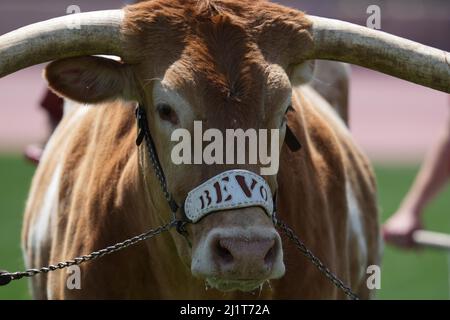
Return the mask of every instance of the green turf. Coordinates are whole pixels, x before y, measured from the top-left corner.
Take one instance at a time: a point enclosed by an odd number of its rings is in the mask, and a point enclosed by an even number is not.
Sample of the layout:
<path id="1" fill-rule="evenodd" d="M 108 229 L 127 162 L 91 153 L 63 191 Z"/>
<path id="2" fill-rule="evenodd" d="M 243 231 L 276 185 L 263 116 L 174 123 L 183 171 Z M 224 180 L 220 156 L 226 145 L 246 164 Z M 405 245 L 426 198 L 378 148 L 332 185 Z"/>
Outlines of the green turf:
<path id="1" fill-rule="evenodd" d="M 30 183 L 34 170 L 34 166 L 23 161 L 22 158 L 15 156 L 1 156 L 0 159 L 0 268 L 11 271 L 22 270 L 24 266 L 20 248 L 20 238 L 23 210 Z M 0 287 L 0 299 L 25 299 L 30 297 L 27 286 L 27 280 L 14 281 L 6 287 Z"/>
<path id="2" fill-rule="evenodd" d="M 435 250 L 405 251 L 386 246 L 384 252 L 382 267 L 382 287 L 378 294 L 378 298 L 383 299 L 449 299 L 450 283 L 449 279 L 450 265 L 449 254 Z M 406 193 L 414 178 L 417 168 L 379 167 L 376 169 L 379 191 L 379 201 L 381 210 L 382 220 L 386 220 L 397 208 L 401 199 Z M 447 187 L 425 210 L 425 227 L 430 230 L 450 233 L 450 187 Z"/>
<path id="3" fill-rule="evenodd" d="M 448 257 L 446 253 L 428 250 L 420 252 L 406 252 L 386 247 L 382 267 L 382 287 L 378 294 L 378 299 L 449 299 Z M 18 270 L 24 268 L 20 249 L 20 233 L 23 209 L 34 168 L 17 156 L 4 156 L 0 157 L 0 268 L 11 270 Z M 412 181 L 417 168 L 378 167 L 376 171 L 379 185 L 379 197 L 384 221 L 396 208 Z M 448 188 L 427 208 L 426 225 L 428 229 L 450 233 L 450 188 Z M 19 280 L 6 287 L 0 287 L 0 299 L 26 299 L 30 297 L 27 290 L 27 280 Z"/>

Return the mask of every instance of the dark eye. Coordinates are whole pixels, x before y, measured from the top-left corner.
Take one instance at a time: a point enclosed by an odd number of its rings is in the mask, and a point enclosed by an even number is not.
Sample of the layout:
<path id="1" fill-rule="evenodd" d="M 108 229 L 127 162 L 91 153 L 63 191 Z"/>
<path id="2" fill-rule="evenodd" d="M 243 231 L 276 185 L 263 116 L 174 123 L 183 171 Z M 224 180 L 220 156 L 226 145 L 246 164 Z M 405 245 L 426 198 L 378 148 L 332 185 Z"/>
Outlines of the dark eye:
<path id="1" fill-rule="evenodd" d="M 287 120 L 287 114 L 290 112 L 294 111 L 293 107 L 291 106 L 293 105 L 289 105 L 286 110 L 282 120 L 282 122 L 280 126 L 282 126 L 286 124 Z"/>
<path id="2" fill-rule="evenodd" d="M 158 104 L 156 108 L 160 118 L 165 121 L 168 121 L 175 125 L 176 124 L 178 124 L 178 119 L 177 115 L 170 105 L 166 104 Z"/>
<path id="3" fill-rule="evenodd" d="M 293 109 L 292 105 L 289 105 L 286 110 L 285 114 L 289 114 L 287 113 L 294 111 L 294 107 Z"/>

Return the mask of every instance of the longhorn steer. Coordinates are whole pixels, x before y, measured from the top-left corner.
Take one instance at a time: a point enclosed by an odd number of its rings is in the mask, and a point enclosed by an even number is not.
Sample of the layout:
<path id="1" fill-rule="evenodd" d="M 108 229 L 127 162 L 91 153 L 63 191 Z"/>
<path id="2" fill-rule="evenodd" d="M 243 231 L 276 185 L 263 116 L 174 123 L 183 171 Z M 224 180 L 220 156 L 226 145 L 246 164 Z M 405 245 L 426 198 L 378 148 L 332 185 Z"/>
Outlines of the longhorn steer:
<path id="1" fill-rule="evenodd" d="M 278 216 L 294 229 L 315 254 L 362 298 L 370 297 L 365 275 L 367 266 L 380 263 L 380 244 L 374 176 L 370 164 L 354 143 L 345 124 L 325 99 L 307 83 L 313 72 L 313 59 L 337 60 L 361 65 L 444 91 L 450 92 L 448 53 L 393 36 L 343 22 L 304 15 L 298 11 L 264 1 L 212 0 L 153 0 L 126 7 L 122 10 L 80 14 L 81 29 L 67 29 L 67 16 L 32 25 L 0 37 L 0 77 L 44 61 L 56 60 L 46 68 L 45 76 L 53 90 L 71 101 L 97 106 L 76 106 L 66 115 L 49 142 L 34 178 L 26 208 L 23 230 L 23 248 L 27 267 L 35 267 L 75 257 L 110 245 L 168 221 L 171 213 L 143 144 L 137 149 L 134 109 L 137 102 L 144 107 L 159 159 L 173 199 L 181 205 L 190 190 L 226 170 L 243 169 L 259 174 L 260 164 L 233 165 L 175 165 L 171 160 L 171 132 L 178 127 L 192 130 L 194 120 L 203 121 L 204 128 L 215 128 L 222 132 L 229 128 L 280 129 L 280 141 L 284 140 L 287 127 L 304 148 L 296 152 L 280 144 L 280 169 L 278 174 L 264 177 L 272 193 L 277 194 Z M 41 299 L 86 298 L 255 298 L 247 292 L 263 285 L 259 298 L 344 298 L 343 294 L 290 244 L 284 246 L 266 211 L 257 205 L 217 211 L 186 227 L 191 245 L 174 230 L 149 241 L 81 266 L 82 290 L 67 290 L 65 272 L 55 272 L 32 279 L 33 297 Z M 122 63 L 90 55 L 107 54 L 121 56 Z M 219 290 L 205 290 L 205 281 L 211 286 Z M 340 112 L 346 115 L 346 105 L 340 104 Z"/>

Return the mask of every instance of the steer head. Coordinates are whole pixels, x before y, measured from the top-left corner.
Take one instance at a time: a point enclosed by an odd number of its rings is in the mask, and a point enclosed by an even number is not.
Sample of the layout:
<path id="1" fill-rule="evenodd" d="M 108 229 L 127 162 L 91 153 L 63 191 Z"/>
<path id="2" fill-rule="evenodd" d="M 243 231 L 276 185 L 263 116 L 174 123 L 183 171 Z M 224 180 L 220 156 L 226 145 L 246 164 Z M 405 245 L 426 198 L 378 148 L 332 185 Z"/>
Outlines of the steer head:
<path id="1" fill-rule="evenodd" d="M 127 8 L 124 23 L 125 44 L 133 56 L 130 62 L 118 62 L 99 57 L 68 58 L 51 63 L 46 69 L 46 77 L 52 89 L 65 97 L 84 103 L 96 103 L 118 98 L 139 102 L 146 112 L 150 129 L 167 182 L 168 188 L 177 203 L 182 204 L 189 191 L 212 177 L 231 169 L 243 169 L 259 174 L 263 166 L 256 149 L 251 150 L 248 142 L 246 151 L 237 147 L 229 151 L 226 129 L 253 129 L 255 133 L 276 130 L 280 134 L 262 138 L 269 142 L 269 149 L 278 148 L 271 156 L 272 163 L 278 163 L 278 156 L 285 134 L 287 113 L 292 111 L 291 103 L 292 79 L 297 83 L 308 80 L 313 66 L 299 59 L 301 48 L 312 47 L 311 38 L 306 29 L 310 25 L 302 14 L 270 3 L 254 1 L 171 1 L 161 0 L 142 3 Z M 281 277 L 284 273 L 282 245 L 269 214 L 259 205 L 218 211 L 187 227 L 191 251 L 185 239 L 174 233 L 179 252 L 188 260 L 193 275 L 206 279 L 210 286 L 223 290 L 253 290 L 269 279 Z M 171 137 L 177 129 L 184 129 L 192 139 L 199 139 L 193 121 L 201 122 L 202 132 L 212 129 L 223 138 L 224 146 L 215 151 L 224 155 L 212 163 L 196 164 L 195 146 L 191 151 L 191 141 L 184 153 L 190 150 L 185 162 L 177 163 L 173 158 L 177 142 L 172 142 Z M 142 145 L 140 162 L 152 196 L 163 221 L 170 220 L 170 212 L 148 158 L 146 148 Z M 243 193 L 260 192 L 260 188 L 251 177 L 232 176 L 225 179 L 238 179 L 234 181 L 221 180 L 217 191 L 229 197 L 227 183 L 236 184 Z M 276 172 L 265 177 L 271 192 L 265 196 L 272 197 L 277 189 Z M 206 193 L 204 201 L 228 201 Z M 238 161 L 238 152 L 244 152 L 245 161 Z M 257 159 L 249 163 L 252 157 Z"/>
<path id="2" fill-rule="evenodd" d="M 212 0 L 152 0 L 129 6 L 122 10 L 87 13 L 78 15 L 79 29 L 68 28 L 70 17 L 58 18 L 20 29 L 0 38 L 0 77 L 33 64 L 54 60 L 46 69 L 45 75 L 52 89 L 63 96 L 79 102 L 94 104 L 120 99 L 138 103 L 145 109 L 151 134 L 167 181 L 167 186 L 177 204 L 182 204 L 191 190 L 214 176 L 231 169 L 243 169 L 259 175 L 264 164 L 260 156 L 251 163 L 251 149 L 248 143 L 244 163 L 237 161 L 239 155 L 233 154 L 234 164 L 226 164 L 227 145 L 222 148 L 222 162 L 195 164 L 195 148 L 192 149 L 192 164 L 173 162 L 173 151 L 177 143 L 170 138 L 177 129 L 183 129 L 195 138 L 195 121 L 201 121 L 202 132 L 213 128 L 225 138 L 227 129 L 279 130 L 275 140 L 267 137 L 269 149 L 279 153 L 287 131 L 287 118 L 292 111 L 292 86 L 307 82 L 313 71 L 312 59 L 328 59 L 354 63 L 448 92 L 450 73 L 448 53 L 375 31 L 343 22 L 304 15 L 298 11 L 264 1 Z M 211 286 L 224 290 L 253 290 L 269 279 L 281 277 L 284 273 L 281 241 L 268 212 L 260 205 L 215 211 L 187 228 L 189 242 L 174 232 L 173 236 L 180 254 L 191 268 L 193 275 L 207 280 Z M 143 144 L 139 150 L 139 163 L 159 221 L 170 220 L 170 211 L 148 158 L 146 148 Z M 262 177 L 270 187 L 270 198 L 277 192 L 277 178 L 276 171 Z M 256 191 L 250 177 L 237 183 L 243 191 Z M 92 55 L 109 54 L 122 57 L 120 62 Z"/>

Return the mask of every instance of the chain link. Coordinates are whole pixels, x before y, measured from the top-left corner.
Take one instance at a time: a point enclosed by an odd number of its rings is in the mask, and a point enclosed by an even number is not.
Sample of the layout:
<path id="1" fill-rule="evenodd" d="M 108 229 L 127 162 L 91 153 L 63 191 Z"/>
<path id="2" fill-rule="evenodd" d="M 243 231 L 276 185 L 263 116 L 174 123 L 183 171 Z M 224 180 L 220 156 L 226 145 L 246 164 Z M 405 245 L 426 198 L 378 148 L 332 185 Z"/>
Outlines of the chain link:
<path id="1" fill-rule="evenodd" d="M 359 300 L 359 297 L 347 286 L 331 271 L 326 267 L 320 259 L 313 254 L 299 238 L 295 235 L 294 231 L 283 222 L 279 220 L 276 220 L 276 224 L 281 230 L 296 246 L 301 252 L 305 256 L 317 267 L 319 271 L 327 277 L 335 286 L 343 291 L 350 299 L 355 300 Z"/>
<path id="2" fill-rule="evenodd" d="M 68 261 L 62 262 L 37 269 L 28 269 L 22 272 L 6 273 L 1 273 L 1 275 L 4 279 L 9 277 L 9 281 L 16 280 L 26 277 L 32 277 L 38 274 L 47 273 L 57 270 L 66 268 L 75 265 L 79 265 L 85 262 L 94 260 L 126 248 L 135 244 L 151 238 L 168 230 L 177 225 L 177 221 L 171 221 L 171 222 L 159 227 L 155 229 L 151 229 L 144 233 L 107 247 L 103 249 L 93 252 L 87 255 L 80 256 Z"/>

